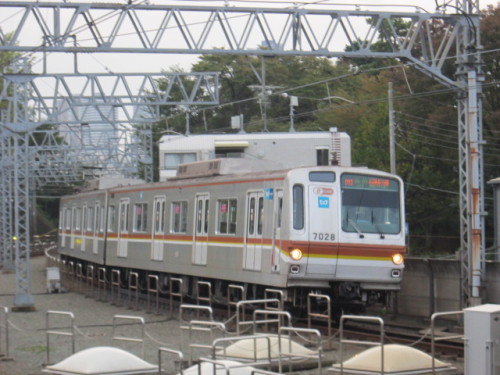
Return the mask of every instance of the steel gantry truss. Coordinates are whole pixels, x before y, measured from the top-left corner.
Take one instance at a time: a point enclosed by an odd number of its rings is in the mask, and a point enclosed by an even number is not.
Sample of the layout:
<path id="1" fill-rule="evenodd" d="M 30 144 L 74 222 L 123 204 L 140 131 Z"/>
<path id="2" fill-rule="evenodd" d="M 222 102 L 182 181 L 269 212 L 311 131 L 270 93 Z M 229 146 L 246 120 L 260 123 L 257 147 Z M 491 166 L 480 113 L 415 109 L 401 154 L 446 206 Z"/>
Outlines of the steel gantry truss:
<path id="1" fill-rule="evenodd" d="M 68 184 L 82 180 L 82 169 L 92 175 L 113 173 L 132 176 L 137 174 L 137 165 L 140 161 L 145 167 L 145 179 L 152 181 L 152 139 L 151 124 L 159 120 L 159 105 L 212 105 L 218 103 L 218 73 L 96 74 L 32 74 L 26 64 L 20 64 L 7 73 L 2 74 L 3 82 L 0 100 L 6 106 L 1 110 L 0 133 L 0 181 L 2 196 L 1 203 L 3 210 L 0 216 L 0 229 L 1 265 L 6 268 L 16 268 L 16 293 L 13 306 L 19 309 L 29 309 L 34 305 L 29 291 L 30 215 L 34 208 L 29 205 L 35 188 L 49 184 Z M 112 126 L 112 133 L 93 136 L 92 126 L 104 123 Z M 58 129 L 40 130 L 42 124 L 58 124 Z M 134 131 L 130 124 L 141 124 L 141 129 Z M 52 88 L 48 93 L 41 86 Z"/>
<path id="2" fill-rule="evenodd" d="M 9 20 L 0 28 L 0 51 L 68 53 L 221 54 L 249 54 L 265 56 L 300 55 L 305 56 L 394 58 L 403 60 L 457 92 L 459 137 L 462 258 L 464 302 L 473 304 L 479 300 L 484 263 L 484 215 L 482 163 L 481 69 L 479 23 L 479 0 L 446 1 L 441 13 L 427 13 L 416 7 L 414 12 L 377 12 L 360 9 L 335 11 L 323 4 L 319 6 L 295 6 L 288 8 L 216 7 L 135 3 L 120 4 L 90 3 L 65 3 L 5 1 L 0 4 L 4 17 Z M 451 57 L 457 62 L 456 78 L 446 76 L 443 71 L 444 62 Z M 380 35 L 384 36 L 392 49 L 383 52 L 376 51 L 374 47 Z M 404 30 L 397 29 L 396 23 L 400 20 L 408 22 L 410 27 Z M 443 25 L 441 33 L 432 33 L 434 23 Z M 42 36 L 33 40 L 33 34 Z M 346 52 L 346 44 L 352 47 Z M 451 8 L 452 14 L 445 13 Z"/>

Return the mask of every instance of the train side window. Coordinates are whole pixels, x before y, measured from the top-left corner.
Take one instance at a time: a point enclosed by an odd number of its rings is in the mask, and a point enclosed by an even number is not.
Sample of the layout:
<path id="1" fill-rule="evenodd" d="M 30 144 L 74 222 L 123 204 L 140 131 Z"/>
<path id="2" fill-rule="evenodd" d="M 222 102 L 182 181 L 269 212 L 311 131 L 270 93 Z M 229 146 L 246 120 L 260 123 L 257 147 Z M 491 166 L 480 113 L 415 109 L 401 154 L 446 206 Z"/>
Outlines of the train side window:
<path id="1" fill-rule="evenodd" d="M 255 199 L 253 196 L 250 200 L 249 205 L 249 211 L 248 230 L 248 234 L 252 235 L 254 234 L 255 222 Z"/>
<path id="2" fill-rule="evenodd" d="M 304 186 L 297 184 L 293 186 L 293 229 L 304 229 Z"/>
<path id="3" fill-rule="evenodd" d="M 199 233 L 201 232 L 202 226 L 202 207 L 203 203 L 202 200 L 200 200 L 198 201 L 197 214 L 197 227 L 196 231 Z"/>
<path id="4" fill-rule="evenodd" d="M 70 208 L 66 208 L 65 221 L 65 226 L 67 230 L 70 230 L 71 228 L 71 216 L 72 210 Z"/>
<path id="5" fill-rule="evenodd" d="M 187 229 L 187 201 L 180 201 L 178 202 L 172 202 L 171 208 L 172 210 L 172 226 L 171 231 L 175 233 L 186 233 Z"/>
<path id="6" fill-rule="evenodd" d="M 120 217 L 119 230 L 120 233 L 128 233 L 129 223 L 129 203 L 128 199 L 121 199 L 120 202 L 120 208 L 119 213 Z"/>
<path id="7" fill-rule="evenodd" d="M 204 233 L 208 233 L 208 229 L 209 215 L 209 201 L 207 198 L 205 201 L 205 209 L 204 226 Z"/>
<path id="8" fill-rule="evenodd" d="M 134 205 L 134 232 L 146 232 L 147 230 L 148 207 L 147 203 L 137 203 L 135 204 Z"/>
<path id="9" fill-rule="evenodd" d="M 218 201 L 218 224 L 217 226 L 219 234 L 235 234 L 236 232 L 237 203 L 237 199 L 222 199 Z"/>
<path id="10" fill-rule="evenodd" d="M 259 197 L 258 204 L 258 212 L 257 221 L 258 219 L 257 226 L 257 232 L 260 236 L 262 233 L 263 228 L 263 224 L 264 214 L 263 216 L 264 204 L 263 205 L 264 200 L 263 197 Z"/>
<path id="11" fill-rule="evenodd" d="M 88 209 L 87 218 L 87 231 L 92 231 L 93 229 L 94 212 L 94 208 L 93 207 L 89 207 Z"/>
<path id="12" fill-rule="evenodd" d="M 63 229 L 64 223 L 65 223 L 64 219 L 64 215 L 66 210 L 65 206 L 64 208 L 60 209 L 59 213 L 59 217 L 58 228 L 59 230 Z"/>
<path id="13" fill-rule="evenodd" d="M 82 231 L 84 230 L 87 224 L 87 206 L 84 206 L 82 211 L 81 226 Z"/>
<path id="14" fill-rule="evenodd" d="M 115 205 L 111 205 L 109 206 L 108 215 L 108 231 L 112 232 L 115 231 L 116 223 L 116 209 Z"/>
<path id="15" fill-rule="evenodd" d="M 154 211 L 154 229 L 155 233 L 163 233 L 165 225 L 164 226 L 165 220 L 165 199 L 155 198 L 155 206 L 156 204 Z"/>
<path id="16" fill-rule="evenodd" d="M 74 223 L 73 228 L 76 230 L 80 230 L 81 228 L 82 211 L 80 207 L 79 206 L 76 210 L 76 214 L 74 218 Z"/>
<path id="17" fill-rule="evenodd" d="M 100 231 L 101 233 L 104 232 L 105 220 L 104 221 L 105 213 L 104 205 L 101 205 L 101 210 L 100 227 Z"/>
<path id="18" fill-rule="evenodd" d="M 93 230 L 95 233 L 99 231 L 100 225 L 101 216 L 100 213 L 100 206 L 97 202 L 95 208 L 94 226 Z"/>

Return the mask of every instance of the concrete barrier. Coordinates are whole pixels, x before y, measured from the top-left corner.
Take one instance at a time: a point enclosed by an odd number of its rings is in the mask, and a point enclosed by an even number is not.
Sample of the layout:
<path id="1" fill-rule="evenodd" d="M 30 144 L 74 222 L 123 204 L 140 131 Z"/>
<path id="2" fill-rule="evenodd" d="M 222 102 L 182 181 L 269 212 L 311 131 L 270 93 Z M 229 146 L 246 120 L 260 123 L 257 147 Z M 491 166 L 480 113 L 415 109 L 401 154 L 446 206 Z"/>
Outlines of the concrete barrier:
<path id="1" fill-rule="evenodd" d="M 405 268 L 398 303 L 398 313 L 423 318 L 429 318 L 434 313 L 461 310 L 461 268 L 460 263 L 457 259 L 450 260 L 422 258 L 410 258 L 405 259 Z M 500 304 L 500 261 L 488 261 L 486 265 L 486 270 L 483 282 L 484 289 L 483 303 Z"/>

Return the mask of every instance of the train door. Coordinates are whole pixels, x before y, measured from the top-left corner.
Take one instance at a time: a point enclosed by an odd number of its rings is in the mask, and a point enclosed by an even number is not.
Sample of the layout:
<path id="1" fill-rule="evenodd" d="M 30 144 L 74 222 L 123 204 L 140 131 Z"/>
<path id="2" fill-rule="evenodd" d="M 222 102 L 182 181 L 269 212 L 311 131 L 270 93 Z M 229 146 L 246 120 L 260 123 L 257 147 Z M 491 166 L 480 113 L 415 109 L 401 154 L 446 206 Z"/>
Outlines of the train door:
<path id="1" fill-rule="evenodd" d="M 309 243 L 309 253 L 306 274 L 311 275 L 335 275 L 337 266 L 338 254 L 338 200 L 336 197 L 333 183 L 328 183 L 330 179 L 315 177 L 321 181 L 310 182 L 308 187 Z M 310 176 L 310 180 L 315 178 Z M 331 177 L 334 179 L 333 172 Z"/>
<path id="2" fill-rule="evenodd" d="M 203 265 L 207 264 L 208 233 L 209 211 L 209 194 L 204 193 L 196 195 L 195 210 L 195 224 L 193 240 L 193 249 L 192 260 L 193 264 Z"/>
<path id="3" fill-rule="evenodd" d="M 257 192 L 248 192 L 247 197 L 246 232 L 245 234 L 244 255 L 244 263 L 243 268 L 251 270 L 260 270 L 262 262 L 263 233 L 264 205 L 264 195 L 262 191 Z"/>
<path id="4" fill-rule="evenodd" d="M 98 246 L 99 236 L 98 236 L 100 224 L 100 202 L 96 200 L 94 208 L 94 216 L 92 226 L 93 245 L 92 250 L 93 254 L 97 254 L 98 252 Z"/>
<path id="5" fill-rule="evenodd" d="M 129 224 L 128 226 L 129 218 L 129 208 L 130 202 L 129 198 L 121 198 L 119 205 L 119 218 L 117 238 L 118 242 L 117 247 L 117 257 L 126 257 L 128 253 L 128 232 Z"/>
<path id="6" fill-rule="evenodd" d="M 276 192 L 274 199 L 274 227 L 273 248 L 271 257 L 271 261 L 272 271 L 279 271 L 280 257 L 280 252 L 282 247 L 281 238 L 282 213 L 283 209 L 283 190 L 279 189 Z"/>
<path id="7" fill-rule="evenodd" d="M 153 233 L 151 249 L 151 260 L 163 261 L 163 238 L 165 227 L 165 217 L 166 199 L 164 196 L 154 197 L 153 216 L 153 228 L 152 233 Z"/>

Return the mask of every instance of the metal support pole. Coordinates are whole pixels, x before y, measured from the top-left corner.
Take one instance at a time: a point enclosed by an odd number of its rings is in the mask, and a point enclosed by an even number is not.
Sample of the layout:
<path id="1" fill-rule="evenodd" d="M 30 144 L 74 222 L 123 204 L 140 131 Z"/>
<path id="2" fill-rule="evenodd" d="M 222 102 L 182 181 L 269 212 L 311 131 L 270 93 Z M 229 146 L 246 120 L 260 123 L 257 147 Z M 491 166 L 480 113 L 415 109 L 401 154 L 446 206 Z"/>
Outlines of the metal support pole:
<path id="1" fill-rule="evenodd" d="M 15 258 L 16 280 L 16 293 L 14 299 L 14 306 L 11 311 L 32 311 L 35 309 L 33 299 L 30 290 L 30 228 L 29 205 L 29 171 L 28 148 L 29 144 L 28 139 L 28 133 L 13 134 L 14 142 L 14 190 L 14 238 Z"/>
<path id="2" fill-rule="evenodd" d="M 459 168 L 460 212 L 462 283 L 463 306 L 472 305 L 477 305 L 481 303 L 481 290 L 485 269 L 484 203 L 482 135 L 482 78 L 481 58 L 478 49 L 480 45 L 479 20 L 479 11 L 471 1 L 461 3 L 463 16 L 461 20 L 460 31 L 457 43 L 457 84 L 459 88 L 457 101 L 459 137 Z"/>

